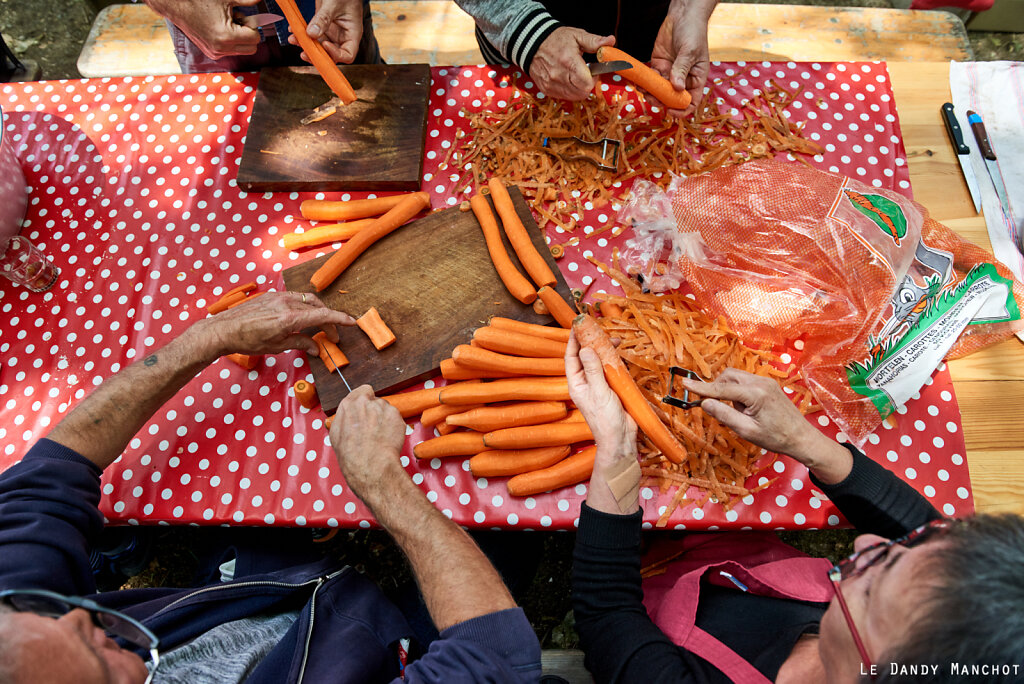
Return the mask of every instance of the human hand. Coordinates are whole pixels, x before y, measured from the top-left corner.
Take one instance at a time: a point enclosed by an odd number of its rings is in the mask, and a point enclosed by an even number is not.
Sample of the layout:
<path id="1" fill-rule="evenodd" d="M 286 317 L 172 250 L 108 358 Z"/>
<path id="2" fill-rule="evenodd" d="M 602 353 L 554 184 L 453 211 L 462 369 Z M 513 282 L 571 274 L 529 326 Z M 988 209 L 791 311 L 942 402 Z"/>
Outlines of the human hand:
<path id="1" fill-rule="evenodd" d="M 571 332 L 565 355 L 565 365 L 570 397 L 583 415 L 594 436 L 597 451 L 588 494 L 587 502 L 590 507 L 607 513 L 620 514 L 632 513 L 638 506 L 638 499 L 634 497 L 620 503 L 607 482 L 605 474 L 615 467 L 618 462 L 626 460 L 635 462 L 637 457 L 637 425 L 625 411 L 618 397 L 606 381 L 600 359 L 593 349 L 580 347 L 574 332 Z M 636 472 L 636 484 L 639 484 L 639 468 Z"/>
<path id="2" fill-rule="evenodd" d="M 659 31 L 652 51 L 651 66 L 669 80 L 676 90 L 687 90 L 691 96 L 691 105 L 684 110 L 667 110 L 670 116 L 682 116 L 692 114 L 703 97 L 703 91 L 710 69 L 708 41 L 708 20 L 718 0 L 691 0 L 685 2 L 674 0 Z"/>
<path id="3" fill-rule="evenodd" d="M 363 31 L 363 5 L 361 0 L 316 0 L 317 11 L 307 25 L 307 34 L 312 38 L 319 41 L 329 56 L 337 63 L 351 64 L 357 55 Z M 290 35 L 288 41 L 293 45 L 299 45 L 296 36 Z M 310 61 L 306 53 L 302 51 L 301 56 L 302 60 Z"/>
<path id="4" fill-rule="evenodd" d="M 595 52 L 602 46 L 614 44 L 615 40 L 613 36 L 600 37 L 577 28 L 563 26 L 558 28 L 543 41 L 535 54 L 530 66 L 530 77 L 541 91 L 548 96 L 566 100 L 584 100 L 593 88 L 595 82 L 581 54 Z"/>
<path id="5" fill-rule="evenodd" d="M 711 416 L 733 430 L 741 437 L 767 450 L 788 455 L 810 468 L 818 478 L 828 483 L 839 482 L 848 475 L 852 466 L 852 457 L 846 449 L 825 436 L 810 424 L 774 380 L 735 369 L 729 367 L 714 381 L 709 383 L 686 379 L 681 380 L 687 389 L 705 398 L 700 407 Z"/>
<path id="6" fill-rule="evenodd" d="M 234 7 L 257 5 L 259 0 L 144 0 L 150 8 L 173 23 L 210 59 L 219 59 L 232 55 L 250 55 L 256 53 L 260 40 L 260 34 L 254 21 L 250 18 L 242 18 L 236 23 L 234 16 Z"/>
<path id="7" fill-rule="evenodd" d="M 348 314 L 327 308 L 315 295 L 289 292 L 269 292 L 255 299 L 212 316 L 196 325 L 200 338 L 215 357 L 230 353 L 272 354 L 296 348 L 314 355 L 320 352 L 312 338 L 299 331 L 313 326 L 322 328 L 332 342 L 338 343 L 337 325 L 354 326 L 356 321 Z"/>
<path id="8" fill-rule="evenodd" d="M 380 491 L 397 477 L 407 477 L 399 462 L 399 456 L 405 437 L 405 423 L 398 410 L 386 401 L 375 397 L 370 385 L 362 385 L 355 389 L 339 403 L 330 431 L 330 439 L 343 475 L 355 494 L 368 506 L 373 509 Z"/>

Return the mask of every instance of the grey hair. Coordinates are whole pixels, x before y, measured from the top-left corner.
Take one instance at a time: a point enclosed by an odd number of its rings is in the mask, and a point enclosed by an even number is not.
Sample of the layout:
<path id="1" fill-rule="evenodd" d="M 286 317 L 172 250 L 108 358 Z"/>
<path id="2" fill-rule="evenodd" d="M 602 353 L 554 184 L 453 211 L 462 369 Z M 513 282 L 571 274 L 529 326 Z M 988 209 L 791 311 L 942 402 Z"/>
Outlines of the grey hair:
<path id="1" fill-rule="evenodd" d="M 878 660 L 878 682 L 959 682 L 969 677 L 988 682 L 1024 682 L 1024 518 L 1017 515 L 977 515 L 950 529 L 936 546 L 926 567 L 932 575 L 919 619 L 909 625 L 907 637 Z M 913 673 L 912 664 L 928 671 Z M 919 667 L 937 665 L 935 670 Z"/>

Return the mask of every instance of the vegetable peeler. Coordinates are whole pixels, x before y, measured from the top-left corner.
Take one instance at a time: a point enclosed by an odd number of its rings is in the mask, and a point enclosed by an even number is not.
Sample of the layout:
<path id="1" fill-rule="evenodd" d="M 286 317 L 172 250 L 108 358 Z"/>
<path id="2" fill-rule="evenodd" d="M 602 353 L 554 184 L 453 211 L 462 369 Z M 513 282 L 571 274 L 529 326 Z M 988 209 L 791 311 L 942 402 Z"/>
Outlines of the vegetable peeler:
<path id="1" fill-rule="evenodd" d="M 681 409 L 688 409 L 700 406 L 701 400 L 691 401 L 689 397 L 689 391 L 685 387 L 682 399 L 673 395 L 676 377 L 682 375 L 691 380 L 701 380 L 700 376 L 694 371 L 677 366 L 672 366 L 670 369 L 670 378 L 668 394 L 661 399 L 662 402 Z"/>
<path id="2" fill-rule="evenodd" d="M 590 163 L 603 170 L 616 171 L 618 166 L 619 150 L 621 141 L 615 139 L 605 138 L 595 141 L 587 141 L 575 136 L 545 136 L 542 141 L 542 147 L 553 149 L 549 142 L 567 142 L 574 141 L 577 148 L 587 150 L 599 148 L 600 156 L 594 156 L 580 152 L 576 154 L 569 154 L 555 151 L 556 156 L 565 161 L 582 161 Z"/>

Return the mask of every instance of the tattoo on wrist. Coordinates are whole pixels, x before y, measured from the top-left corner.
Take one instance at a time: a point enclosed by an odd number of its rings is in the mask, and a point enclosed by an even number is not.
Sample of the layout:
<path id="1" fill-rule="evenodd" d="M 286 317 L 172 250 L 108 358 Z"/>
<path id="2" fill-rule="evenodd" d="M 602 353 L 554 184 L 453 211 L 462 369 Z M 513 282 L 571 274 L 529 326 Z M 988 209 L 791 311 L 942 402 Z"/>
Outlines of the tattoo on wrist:
<path id="1" fill-rule="evenodd" d="M 148 367 L 156 365 L 158 361 L 158 358 L 156 354 L 151 354 L 143 360 L 143 364 Z"/>

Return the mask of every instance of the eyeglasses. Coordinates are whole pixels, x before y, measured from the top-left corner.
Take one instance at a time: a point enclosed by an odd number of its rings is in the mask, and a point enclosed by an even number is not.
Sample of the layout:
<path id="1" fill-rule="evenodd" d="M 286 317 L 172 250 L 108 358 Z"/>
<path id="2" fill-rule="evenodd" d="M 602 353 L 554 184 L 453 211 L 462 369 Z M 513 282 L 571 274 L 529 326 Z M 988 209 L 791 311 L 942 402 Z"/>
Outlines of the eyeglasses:
<path id="1" fill-rule="evenodd" d="M 834 587 L 837 599 L 863 663 L 866 672 L 871 672 L 872 661 L 856 627 L 840 587 L 840 582 L 859 576 L 871 567 L 883 561 L 893 546 L 898 545 L 909 548 L 919 545 L 950 529 L 958 521 L 951 519 L 939 518 L 919 527 L 900 538 L 879 542 L 854 553 L 831 568 L 828 575 Z"/>
<path id="2" fill-rule="evenodd" d="M 144 684 L 150 684 L 159 664 L 159 640 L 152 632 L 135 619 L 123 613 L 101 606 L 90 600 L 65 596 L 58 593 L 42 590 L 5 590 L 0 593 L 0 603 L 17 612 L 28 612 L 45 617 L 60 618 L 78 607 L 88 612 L 94 624 L 102 629 L 109 635 L 119 637 L 135 646 L 149 650 L 153 665 Z"/>

